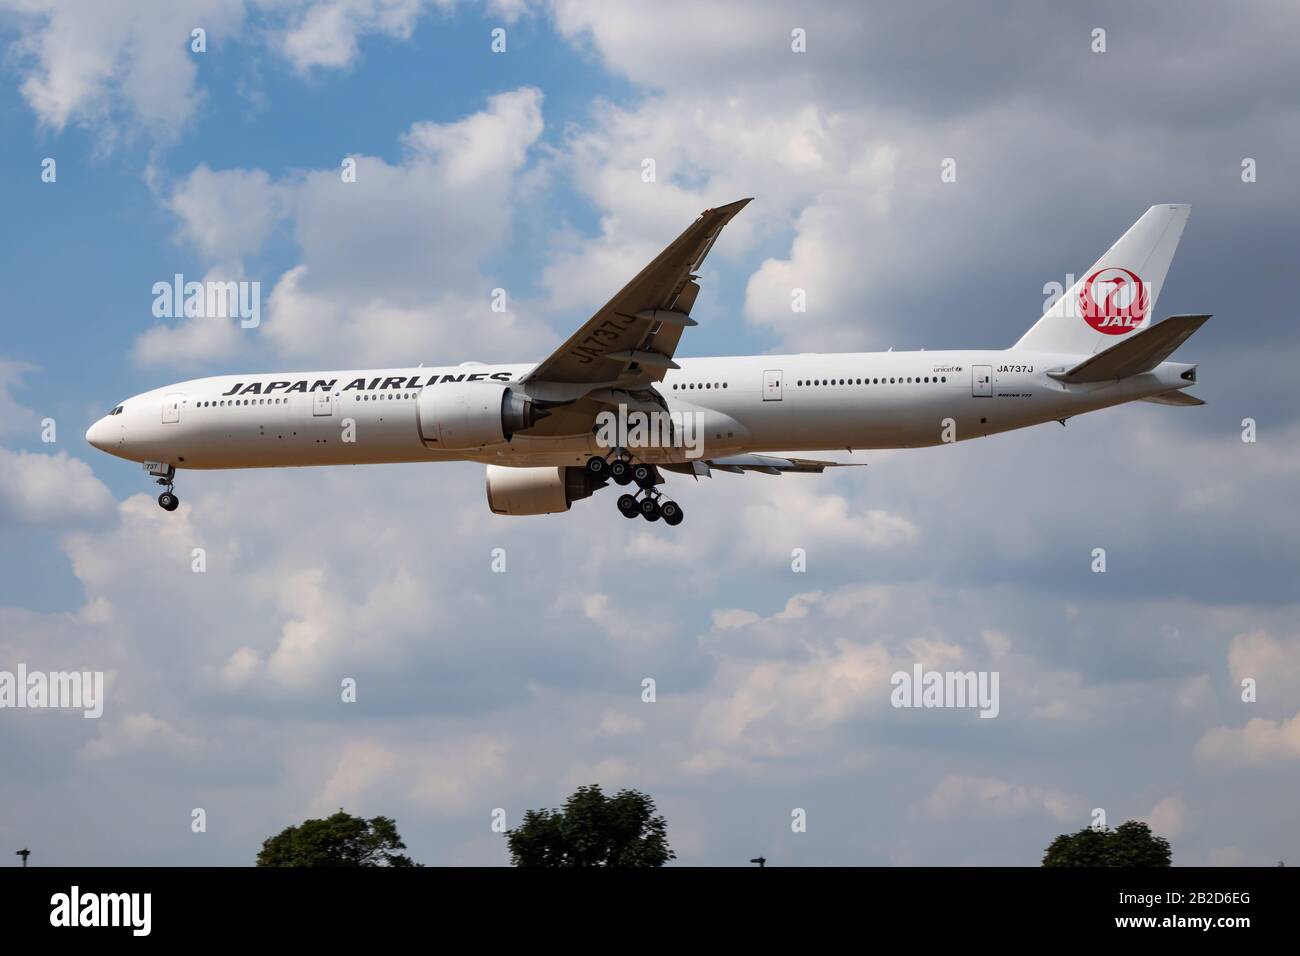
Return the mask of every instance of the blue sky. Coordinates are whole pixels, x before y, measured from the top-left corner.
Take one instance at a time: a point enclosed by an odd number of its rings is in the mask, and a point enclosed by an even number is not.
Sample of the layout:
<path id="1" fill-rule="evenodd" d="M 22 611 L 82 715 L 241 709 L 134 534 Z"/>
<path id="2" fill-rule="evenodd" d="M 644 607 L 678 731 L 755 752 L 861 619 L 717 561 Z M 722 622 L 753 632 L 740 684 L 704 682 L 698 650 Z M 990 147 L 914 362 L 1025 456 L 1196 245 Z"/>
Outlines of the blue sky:
<path id="1" fill-rule="evenodd" d="M 408 42 L 373 36 L 363 39 L 359 61 L 383 64 L 364 73 L 322 73 L 302 78 L 267 50 L 244 50 L 235 39 L 213 44 L 199 63 L 204 98 L 187 128 L 165 147 L 137 131 L 130 142 L 102 155 L 95 131 L 41 129 L 12 80 L 0 91 L 5 143 L 3 202 L 13 221 L 31 224 L 21 238 L 11 232 L 3 266 L 5 283 L 13 296 L 11 316 L 30 316 L 33 320 L 8 322 L 6 339 L 11 355 L 47 369 L 57 365 L 85 386 L 61 395 L 84 418 L 85 402 L 103 404 L 139 386 L 134 372 L 104 357 L 121 353 L 132 337 L 151 323 L 152 283 L 177 271 L 192 273 L 203 267 L 193 253 L 175 242 L 175 224 L 159 206 L 143 172 L 153 163 L 163 182 L 202 163 L 217 169 L 255 165 L 277 176 L 330 165 L 354 151 L 392 159 L 399 151 L 398 137 L 415 119 L 450 121 L 479 105 L 494 92 L 526 85 L 546 86 L 548 138 L 559 138 L 565 123 L 578 120 L 591 96 L 634 96 L 587 57 L 558 42 L 544 24 L 528 19 L 510 32 L 509 56 L 492 56 L 486 34 L 499 21 L 471 8 L 424 19 Z M 559 189 L 550 210 L 583 228 L 592 225 L 591 210 Z M 512 286 L 529 282 L 532 271 L 506 248 L 493 270 Z M 28 182 L 47 155 L 59 161 L 58 188 L 41 191 Z M 284 269 L 294 254 L 283 236 L 265 256 L 267 270 Z M 77 282 L 67 282 L 67 263 L 77 262 Z"/>
<path id="2" fill-rule="evenodd" d="M 0 712 L 0 836 L 29 844 L 43 862 L 250 863 L 263 837 L 332 808 L 393 815 L 419 861 L 503 864 L 490 812 L 556 805 L 581 782 L 644 788 L 658 798 L 681 862 L 1024 864 L 1102 805 L 1113 822 L 1140 816 L 1173 840 L 1176 863 L 1261 864 L 1300 854 L 1292 793 L 1300 779 L 1300 523 L 1292 500 L 1300 463 L 1294 396 L 1298 115 L 1287 5 L 1103 4 L 1083 13 L 1009 2 L 998 21 L 963 4 L 719 4 L 706 16 L 688 6 L 399 0 L 196 0 L 88 5 L 0 0 L 0 198 L 6 314 L 0 354 L 0 667 L 89 667 L 109 674 L 106 716 Z M 204 373 L 541 358 L 706 207 L 754 195 L 709 257 L 684 355 L 1011 345 L 1044 309 L 1044 284 L 1079 273 L 1152 203 L 1191 202 L 1192 216 L 1158 311 L 1216 313 L 1178 355 L 1200 363 L 1202 409 L 1132 406 L 958 447 L 858 455 L 871 466 L 832 476 L 723 476 L 673 489 L 689 516 L 679 531 L 625 523 L 599 495 L 560 517 L 507 521 L 488 513 L 475 464 L 182 474 L 180 512 L 162 514 L 141 471 L 84 445 L 84 427 L 125 396 Z M 1001 670 L 1004 701 L 998 720 L 888 708 L 888 673 L 920 661 Z M 254 331 L 153 318 L 151 286 L 177 272 L 260 281 L 264 324 Z M 339 189 L 339 162 L 361 156 L 357 186 Z M 205 23 L 208 52 L 189 53 L 188 29 Z M 358 680 L 359 703 L 338 702 L 340 678 Z M 808 289 L 809 312 L 790 313 L 790 287 Z M 489 311 L 492 288 L 509 291 L 508 315 Z M 1088 571 L 1093 548 L 1108 549 L 1107 574 Z M 808 833 L 789 830 L 794 807 L 809 810 Z M 189 813 L 201 805 L 213 823 L 194 835 Z M 40 182 L 42 158 L 58 160 L 57 183 Z M 1259 680 L 1259 702 L 1239 700 L 1245 677 Z M 510 556 L 506 575 L 489 572 L 495 547 Z M 209 571 L 191 573 L 192 548 L 206 549 Z M 790 52 L 794 28 L 807 30 L 808 53 Z M 495 27 L 507 29 L 507 53 L 489 51 Z M 1108 51 L 1090 51 L 1095 27 L 1108 29 Z M 659 685 L 658 703 L 639 698 L 647 675 Z M 807 573 L 791 571 L 792 548 L 808 553 Z M 1243 418 L 1257 422 L 1258 442 L 1241 441 Z"/>

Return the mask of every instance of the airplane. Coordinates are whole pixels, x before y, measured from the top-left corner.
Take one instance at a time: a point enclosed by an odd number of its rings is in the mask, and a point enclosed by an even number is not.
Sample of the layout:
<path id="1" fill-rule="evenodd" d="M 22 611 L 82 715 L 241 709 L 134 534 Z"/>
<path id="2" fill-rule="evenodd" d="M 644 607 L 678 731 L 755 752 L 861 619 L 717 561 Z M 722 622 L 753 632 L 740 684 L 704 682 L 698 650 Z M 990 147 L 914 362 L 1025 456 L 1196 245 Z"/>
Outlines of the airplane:
<path id="1" fill-rule="evenodd" d="M 819 473 L 851 463 L 793 457 L 794 452 L 924 447 L 987 436 L 1134 401 L 1183 406 L 1205 404 L 1183 390 L 1197 382 L 1197 366 L 1166 360 L 1210 315 L 1176 315 L 1154 324 L 1150 317 L 1190 212 L 1188 204 L 1153 205 L 1009 350 L 907 351 L 675 358 L 681 337 L 692 326 L 701 265 L 729 221 L 751 200 L 744 199 L 706 211 L 551 355 L 537 364 L 490 364 L 227 375 L 184 381 L 132 396 L 89 427 L 85 439 L 97 449 L 138 463 L 165 488 L 157 500 L 167 512 L 179 507 L 173 481 L 178 470 L 452 461 L 484 463 L 488 508 L 501 516 L 561 513 L 610 484 L 636 487 L 616 501 L 623 516 L 680 525 L 684 510 L 660 490 L 668 474 L 710 478 L 715 473 Z"/>

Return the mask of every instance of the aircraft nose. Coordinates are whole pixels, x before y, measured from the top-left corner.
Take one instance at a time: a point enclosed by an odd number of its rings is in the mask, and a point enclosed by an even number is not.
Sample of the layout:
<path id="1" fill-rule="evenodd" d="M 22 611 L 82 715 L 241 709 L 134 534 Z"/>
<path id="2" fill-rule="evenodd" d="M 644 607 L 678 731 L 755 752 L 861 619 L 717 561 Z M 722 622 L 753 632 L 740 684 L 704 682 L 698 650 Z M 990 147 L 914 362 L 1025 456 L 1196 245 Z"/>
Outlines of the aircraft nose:
<path id="1" fill-rule="evenodd" d="M 107 417 L 100 419 L 92 424 L 87 431 L 85 436 L 88 443 L 100 450 L 107 451 L 112 442 L 112 427 Z"/>

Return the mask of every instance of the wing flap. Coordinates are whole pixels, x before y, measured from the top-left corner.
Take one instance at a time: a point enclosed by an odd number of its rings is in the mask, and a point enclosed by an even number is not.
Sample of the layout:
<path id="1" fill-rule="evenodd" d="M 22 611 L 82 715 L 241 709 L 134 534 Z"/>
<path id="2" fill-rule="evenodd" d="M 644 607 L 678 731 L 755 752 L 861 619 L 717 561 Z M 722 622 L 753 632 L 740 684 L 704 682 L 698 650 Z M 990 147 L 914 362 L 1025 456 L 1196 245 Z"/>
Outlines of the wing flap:
<path id="1" fill-rule="evenodd" d="M 686 474 L 708 474 L 709 470 L 719 470 L 739 474 L 749 471 L 772 475 L 787 473 L 822 473 L 826 468 L 843 467 L 865 467 L 866 463 L 851 463 L 754 454 L 741 454 L 703 461 L 707 468 L 702 470 L 693 466 L 698 463 L 671 464 L 658 466 L 668 470 Z"/>

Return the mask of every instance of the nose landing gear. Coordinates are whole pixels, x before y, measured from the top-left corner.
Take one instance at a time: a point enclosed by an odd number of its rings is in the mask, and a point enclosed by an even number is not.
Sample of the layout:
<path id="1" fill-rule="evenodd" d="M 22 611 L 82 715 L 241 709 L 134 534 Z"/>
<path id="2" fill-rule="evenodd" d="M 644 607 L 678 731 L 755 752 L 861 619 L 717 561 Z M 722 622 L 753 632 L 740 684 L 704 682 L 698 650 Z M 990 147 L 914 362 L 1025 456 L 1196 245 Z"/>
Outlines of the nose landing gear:
<path id="1" fill-rule="evenodd" d="M 149 474 L 156 477 L 156 483 L 165 487 L 165 491 L 158 496 L 158 505 L 166 511 L 171 512 L 176 510 L 179 505 L 179 499 L 173 492 L 175 469 L 171 464 L 164 465 L 159 463 L 147 463 L 145 467 Z"/>

